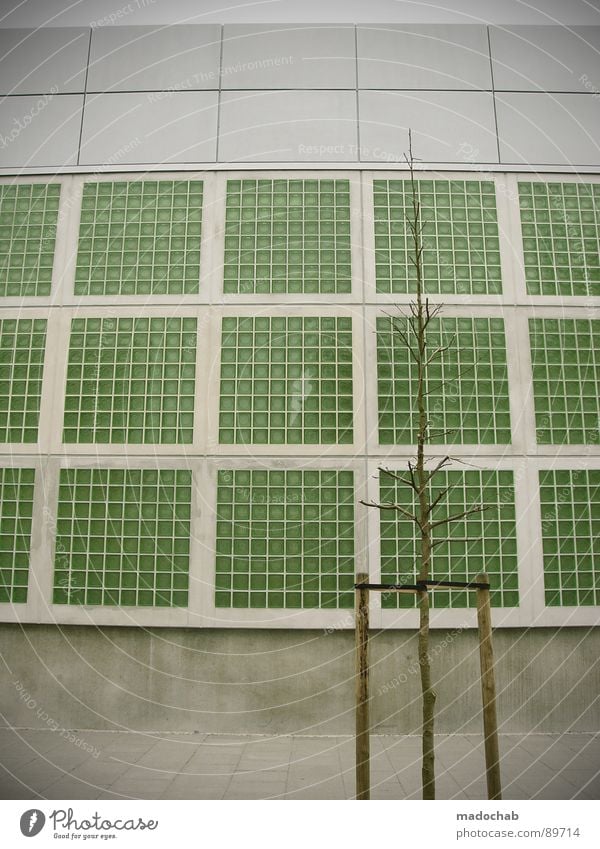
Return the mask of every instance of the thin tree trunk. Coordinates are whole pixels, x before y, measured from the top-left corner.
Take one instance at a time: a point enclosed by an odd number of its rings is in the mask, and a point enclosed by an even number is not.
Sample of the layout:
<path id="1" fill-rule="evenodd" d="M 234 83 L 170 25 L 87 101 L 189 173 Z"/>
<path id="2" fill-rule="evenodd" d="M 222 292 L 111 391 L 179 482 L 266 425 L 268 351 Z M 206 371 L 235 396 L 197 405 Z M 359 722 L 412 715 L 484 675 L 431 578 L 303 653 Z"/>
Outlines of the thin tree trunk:
<path id="1" fill-rule="evenodd" d="M 426 330 L 426 311 L 423 304 L 422 255 L 420 209 L 416 196 L 411 149 L 411 177 L 414 219 L 415 266 L 417 282 L 416 309 L 418 360 L 417 404 L 418 410 L 418 430 L 416 471 L 419 503 L 418 514 L 421 533 L 421 543 L 419 580 L 429 580 L 431 553 L 430 505 L 428 494 L 428 475 L 425 465 L 425 446 L 429 426 L 425 404 L 424 384 L 427 359 Z M 429 647 L 430 625 L 430 608 L 428 591 L 418 593 L 419 618 L 418 656 L 422 694 L 422 799 L 435 799 L 434 716 L 436 694 L 432 687 Z"/>
<path id="2" fill-rule="evenodd" d="M 409 129 L 409 155 L 405 157 L 408 168 L 412 192 L 412 217 L 408 213 L 406 220 L 413 239 L 413 255 L 409 257 L 414 264 L 416 275 L 416 302 L 411 303 L 406 330 L 396 327 L 398 334 L 407 347 L 410 361 L 417 366 L 417 387 L 415 395 L 410 384 L 412 408 L 417 410 L 417 451 L 416 462 L 408 461 L 409 479 L 383 468 L 379 471 L 409 486 L 417 503 L 413 512 L 409 511 L 401 504 L 366 502 L 361 503 L 383 510 L 392 509 L 414 522 L 420 531 L 418 582 L 430 581 L 434 528 L 449 524 L 486 509 L 481 505 L 474 505 L 463 511 L 432 521 L 432 512 L 453 487 L 447 485 L 432 501 L 430 497 L 430 485 L 434 475 L 450 464 L 451 458 L 447 455 L 428 470 L 425 453 L 431 434 L 426 405 L 426 377 L 429 364 L 436 359 L 441 359 L 451 345 L 440 344 L 429 353 L 427 345 L 429 323 L 440 314 L 441 304 L 431 308 L 427 297 L 424 298 L 423 273 L 423 255 L 421 210 L 417 192 L 411 133 Z M 419 610 L 418 656 L 422 694 L 422 799 L 435 799 L 435 768 L 434 745 L 436 695 L 432 685 L 430 650 L 430 602 L 426 585 L 417 595 Z M 443 436 L 451 431 L 442 431 Z"/>
<path id="3" fill-rule="evenodd" d="M 422 793 L 423 799 L 435 799 L 435 767 L 434 744 L 434 713 L 436 694 L 432 687 L 429 654 L 429 599 L 427 591 L 419 594 L 419 605 L 420 611 L 418 652 L 422 693 Z"/>
<path id="4" fill-rule="evenodd" d="M 422 693 L 422 787 L 423 799 L 435 799 L 434 726 L 434 714 L 436 695 L 432 687 L 429 647 L 430 606 L 428 591 L 419 593 L 419 624 L 418 655 Z M 418 303 L 419 343 L 423 345 L 419 366 L 418 390 L 419 428 L 416 472 L 419 492 L 419 515 L 421 526 L 421 558 L 419 580 L 429 580 L 431 552 L 431 533 L 429 517 L 429 504 L 424 456 L 424 446 L 427 424 L 423 390 L 423 366 L 425 347 L 422 306 Z"/>

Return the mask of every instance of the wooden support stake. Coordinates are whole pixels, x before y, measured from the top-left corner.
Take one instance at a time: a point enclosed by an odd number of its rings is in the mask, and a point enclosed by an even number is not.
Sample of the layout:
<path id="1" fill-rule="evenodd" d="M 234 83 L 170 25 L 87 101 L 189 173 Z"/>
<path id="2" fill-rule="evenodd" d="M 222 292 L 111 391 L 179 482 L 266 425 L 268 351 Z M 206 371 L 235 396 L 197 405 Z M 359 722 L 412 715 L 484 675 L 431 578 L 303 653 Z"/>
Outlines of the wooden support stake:
<path id="1" fill-rule="evenodd" d="M 496 696 L 492 639 L 490 590 L 477 588 L 477 611 L 480 651 L 480 658 L 483 716 L 485 753 L 488 799 L 499 801 L 502 797 L 500 771 L 496 705 Z M 482 583 L 489 583 L 488 575 L 484 573 L 477 576 L 476 581 Z"/>
<path id="2" fill-rule="evenodd" d="M 356 800 L 370 800 L 370 750 L 369 727 L 369 695 L 368 686 L 369 671 L 368 664 L 369 590 L 365 588 L 357 588 L 355 594 L 356 673 Z M 356 577 L 357 583 L 368 583 L 369 577 L 367 573 L 358 573 Z"/>

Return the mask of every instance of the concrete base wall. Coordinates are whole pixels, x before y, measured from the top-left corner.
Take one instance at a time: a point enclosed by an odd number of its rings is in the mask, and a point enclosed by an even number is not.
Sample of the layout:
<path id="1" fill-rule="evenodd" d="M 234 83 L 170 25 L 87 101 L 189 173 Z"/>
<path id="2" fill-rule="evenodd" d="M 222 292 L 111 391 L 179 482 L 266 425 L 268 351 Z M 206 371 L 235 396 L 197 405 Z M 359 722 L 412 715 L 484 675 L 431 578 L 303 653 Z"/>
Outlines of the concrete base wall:
<path id="1" fill-rule="evenodd" d="M 1 709 L 5 723 L 22 727 L 96 729 L 171 730 L 249 733 L 352 733 L 354 721 L 354 632 L 160 629 L 68 626 L 25 626 L 0 624 L 3 663 L 0 675 Z M 494 633 L 501 731 L 528 732 L 598 731 L 600 727 L 598 660 L 600 653 L 600 628 L 505 629 Z M 372 715 L 375 730 L 380 732 L 419 733 L 420 695 L 415 632 L 387 631 L 371 635 Z M 432 652 L 438 701 L 437 726 L 438 732 L 481 732 L 478 643 L 476 631 L 432 631 Z"/>

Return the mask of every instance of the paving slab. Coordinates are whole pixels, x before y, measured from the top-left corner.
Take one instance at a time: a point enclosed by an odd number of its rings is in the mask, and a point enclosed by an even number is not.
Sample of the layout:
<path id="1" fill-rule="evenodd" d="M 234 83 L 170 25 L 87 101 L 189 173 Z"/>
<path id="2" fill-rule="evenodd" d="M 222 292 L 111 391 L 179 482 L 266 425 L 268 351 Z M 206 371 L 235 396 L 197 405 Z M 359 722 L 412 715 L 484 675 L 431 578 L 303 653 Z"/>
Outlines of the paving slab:
<path id="1" fill-rule="evenodd" d="M 41 799 L 350 799 L 354 797 L 354 738 L 348 735 L 310 736 L 233 735 L 143 732 L 105 732 L 78 730 L 75 735 L 86 742 L 87 749 L 50 730 L 1 728 L 0 733 L 0 798 Z M 500 734 L 504 799 L 600 799 L 600 734 Z M 420 737 L 412 735 L 374 734 L 371 738 L 372 799 L 420 799 Z M 440 735 L 436 736 L 437 796 L 448 799 L 481 799 L 486 797 L 485 765 L 482 739 L 477 735 Z"/>

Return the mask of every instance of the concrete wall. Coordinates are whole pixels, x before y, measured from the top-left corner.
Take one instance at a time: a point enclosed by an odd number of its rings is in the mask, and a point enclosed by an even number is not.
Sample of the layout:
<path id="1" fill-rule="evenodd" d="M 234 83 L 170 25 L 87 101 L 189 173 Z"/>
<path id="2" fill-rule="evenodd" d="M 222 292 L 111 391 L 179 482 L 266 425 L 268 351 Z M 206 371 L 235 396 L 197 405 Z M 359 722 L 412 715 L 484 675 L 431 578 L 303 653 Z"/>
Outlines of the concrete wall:
<path id="1" fill-rule="evenodd" d="M 0 643 L 5 661 L 0 675 L 1 709 L 4 721 L 13 726 L 103 729 L 172 730 L 253 733 L 351 733 L 353 729 L 354 632 L 114 628 L 5 624 L 0 627 Z M 501 730 L 517 732 L 597 731 L 600 727 L 599 682 L 600 628 L 504 629 L 495 633 Z M 418 733 L 420 704 L 415 632 L 390 630 L 372 635 L 372 682 L 374 727 L 380 732 Z M 438 694 L 438 732 L 480 732 L 477 632 L 441 630 L 432 633 L 432 650 Z"/>
<path id="2" fill-rule="evenodd" d="M 90 22 L 91 27 L 50 27 L 0 30 L 0 167 L 8 170 L 89 168 L 231 162 L 403 163 L 409 126 L 417 154 L 424 162 L 539 167 L 566 166 L 595 167 L 599 159 L 600 119 L 596 105 L 599 78 L 600 27 L 444 25 L 260 25 L 110 26 L 110 15 Z"/>

